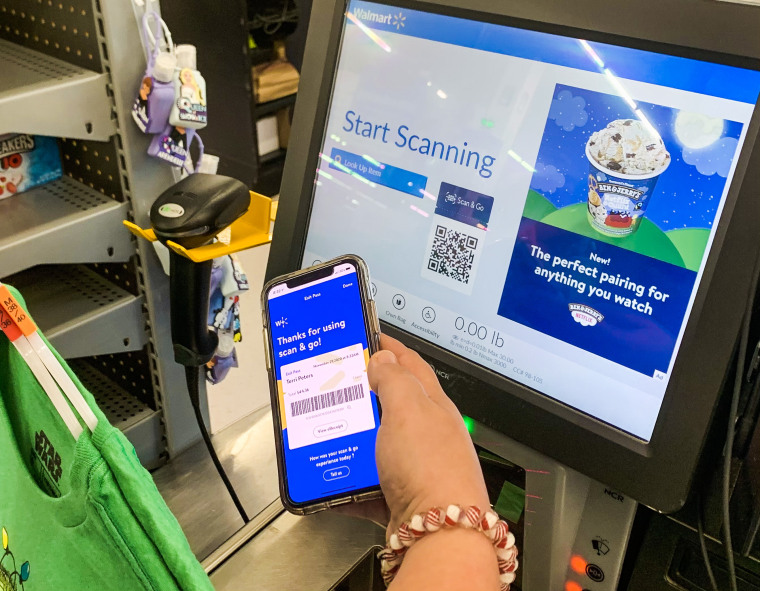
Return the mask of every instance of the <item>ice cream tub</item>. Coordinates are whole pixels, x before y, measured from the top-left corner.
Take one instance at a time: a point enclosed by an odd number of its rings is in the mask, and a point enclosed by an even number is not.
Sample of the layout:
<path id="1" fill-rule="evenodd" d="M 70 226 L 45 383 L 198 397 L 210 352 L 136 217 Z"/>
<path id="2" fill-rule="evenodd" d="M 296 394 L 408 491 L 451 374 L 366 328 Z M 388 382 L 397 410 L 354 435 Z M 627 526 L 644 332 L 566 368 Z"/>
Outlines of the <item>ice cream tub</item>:
<path id="1" fill-rule="evenodd" d="M 607 236 L 622 237 L 633 234 L 638 228 L 644 216 L 660 175 L 666 170 L 670 163 L 670 156 L 661 139 L 652 126 L 635 119 L 623 119 L 611 122 L 607 127 L 592 134 L 586 145 L 586 155 L 589 161 L 588 188 L 588 221 L 595 230 Z"/>

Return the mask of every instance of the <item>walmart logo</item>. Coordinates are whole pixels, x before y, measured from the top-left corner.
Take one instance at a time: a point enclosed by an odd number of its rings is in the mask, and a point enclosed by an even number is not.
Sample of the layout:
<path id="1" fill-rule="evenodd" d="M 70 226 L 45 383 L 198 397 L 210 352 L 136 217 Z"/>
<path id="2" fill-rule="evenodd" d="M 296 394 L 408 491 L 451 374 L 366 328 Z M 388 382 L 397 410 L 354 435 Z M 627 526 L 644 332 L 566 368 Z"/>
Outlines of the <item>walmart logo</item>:
<path id="1" fill-rule="evenodd" d="M 395 14 L 381 14 L 369 10 L 358 8 L 353 11 L 353 15 L 358 19 L 365 21 L 393 26 L 398 30 L 404 27 L 406 18 L 402 12 Z"/>

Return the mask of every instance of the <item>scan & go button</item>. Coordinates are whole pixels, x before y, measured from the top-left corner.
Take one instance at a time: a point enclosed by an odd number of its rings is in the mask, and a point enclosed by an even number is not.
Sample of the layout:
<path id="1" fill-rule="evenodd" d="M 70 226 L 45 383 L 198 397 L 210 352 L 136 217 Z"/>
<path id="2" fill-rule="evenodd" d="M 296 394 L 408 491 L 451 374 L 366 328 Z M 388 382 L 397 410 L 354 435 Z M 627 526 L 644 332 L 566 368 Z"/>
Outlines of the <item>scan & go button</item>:
<path id="1" fill-rule="evenodd" d="M 314 428 L 313 433 L 315 437 L 320 438 L 331 436 L 344 432 L 347 428 L 347 422 L 344 420 L 321 425 Z"/>
<path id="2" fill-rule="evenodd" d="M 323 471 L 323 479 L 327 481 L 337 480 L 338 479 L 347 477 L 350 473 L 350 469 L 346 466 L 340 466 Z"/>

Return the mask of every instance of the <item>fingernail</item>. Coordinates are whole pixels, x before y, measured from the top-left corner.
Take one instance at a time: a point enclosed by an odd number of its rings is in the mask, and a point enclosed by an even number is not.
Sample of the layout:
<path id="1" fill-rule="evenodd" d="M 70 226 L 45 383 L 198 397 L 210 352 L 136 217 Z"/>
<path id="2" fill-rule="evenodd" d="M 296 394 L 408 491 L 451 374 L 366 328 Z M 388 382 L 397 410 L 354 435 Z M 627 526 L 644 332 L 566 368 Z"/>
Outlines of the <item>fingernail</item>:
<path id="1" fill-rule="evenodd" d="M 388 350 L 382 350 L 375 354 L 373 358 L 374 358 L 375 362 L 383 364 L 387 363 L 392 364 L 397 364 L 397 359 L 395 354 Z"/>

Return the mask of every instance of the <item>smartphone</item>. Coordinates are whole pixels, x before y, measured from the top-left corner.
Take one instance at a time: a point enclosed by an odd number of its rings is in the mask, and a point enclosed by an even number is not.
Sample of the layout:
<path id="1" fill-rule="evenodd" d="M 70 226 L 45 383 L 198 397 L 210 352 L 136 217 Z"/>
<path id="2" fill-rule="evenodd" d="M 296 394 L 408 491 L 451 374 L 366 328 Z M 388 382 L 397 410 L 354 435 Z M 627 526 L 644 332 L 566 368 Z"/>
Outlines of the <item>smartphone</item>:
<path id="1" fill-rule="evenodd" d="M 375 458 L 375 440 L 380 421 L 380 410 L 375 393 L 371 391 L 367 376 L 368 359 L 379 347 L 379 325 L 366 264 L 356 255 L 346 255 L 310 268 L 273 279 L 264 286 L 262 293 L 264 336 L 273 413 L 281 499 L 286 508 L 296 514 L 313 513 L 343 503 L 367 500 L 381 496 Z"/>

